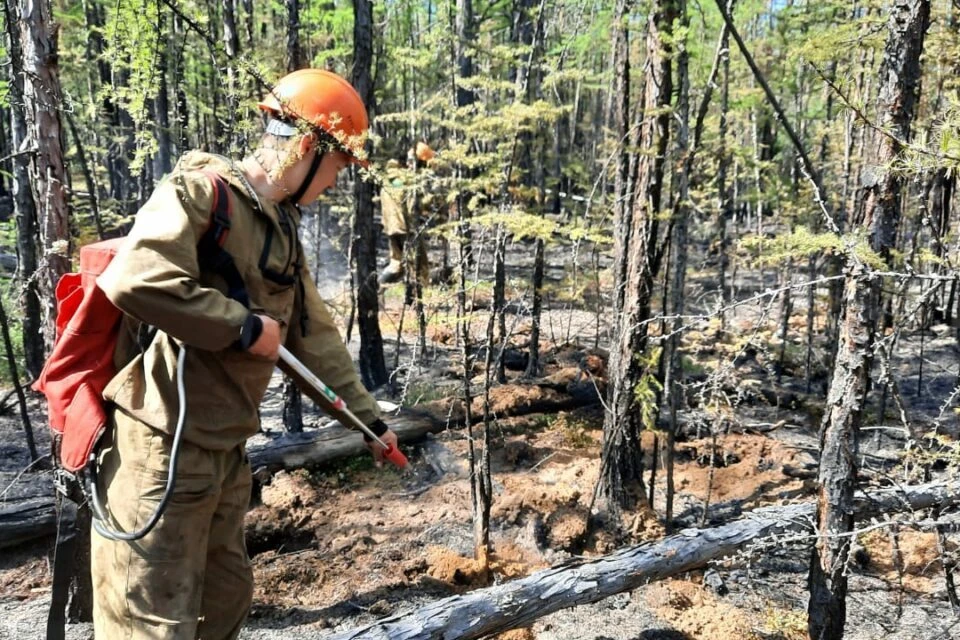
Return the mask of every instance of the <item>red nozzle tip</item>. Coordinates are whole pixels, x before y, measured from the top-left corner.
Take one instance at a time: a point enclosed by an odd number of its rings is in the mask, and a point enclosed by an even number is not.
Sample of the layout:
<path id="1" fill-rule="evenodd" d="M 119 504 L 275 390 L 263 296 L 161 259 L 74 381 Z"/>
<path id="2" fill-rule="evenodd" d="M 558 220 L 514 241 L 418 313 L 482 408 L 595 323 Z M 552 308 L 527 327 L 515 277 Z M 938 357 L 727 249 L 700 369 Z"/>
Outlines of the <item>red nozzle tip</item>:
<path id="1" fill-rule="evenodd" d="M 394 465 L 401 469 L 405 468 L 408 463 L 406 456 L 398 449 L 390 444 L 383 452 L 383 457 Z"/>

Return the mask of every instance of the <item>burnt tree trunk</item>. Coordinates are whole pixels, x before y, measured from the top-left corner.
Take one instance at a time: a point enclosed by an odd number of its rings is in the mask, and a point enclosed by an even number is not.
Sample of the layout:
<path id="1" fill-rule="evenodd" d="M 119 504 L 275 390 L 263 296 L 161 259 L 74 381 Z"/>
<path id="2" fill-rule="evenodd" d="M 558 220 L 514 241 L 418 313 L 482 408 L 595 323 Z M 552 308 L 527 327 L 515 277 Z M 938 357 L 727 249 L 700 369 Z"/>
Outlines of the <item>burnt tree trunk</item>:
<path id="1" fill-rule="evenodd" d="M 226 55 L 225 67 L 226 75 L 226 95 L 225 100 L 227 113 L 225 118 L 226 126 L 225 136 L 226 136 L 225 146 L 232 153 L 242 149 L 241 136 L 243 135 L 234 125 L 240 118 L 239 107 L 240 97 L 237 59 L 239 54 L 239 37 L 236 18 L 236 0 L 221 0 L 221 20 L 222 24 L 224 48 Z"/>
<path id="2" fill-rule="evenodd" d="M 302 67 L 302 49 L 300 43 L 300 11 L 299 0 L 285 0 L 287 12 L 287 71 L 292 72 Z M 286 431 L 296 433 L 303 431 L 303 405 L 301 391 L 289 378 L 285 378 L 283 385 L 283 423 Z M 319 246 L 319 233 L 316 240 Z"/>
<path id="3" fill-rule="evenodd" d="M 453 27 L 456 35 L 453 55 L 458 77 L 464 79 L 474 77 L 474 64 L 470 47 L 475 39 L 475 19 L 472 0 L 456 0 L 456 8 Z M 456 213 L 459 224 L 458 241 L 462 246 L 460 253 L 461 262 L 460 269 L 464 270 L 473 264 L 472 232 L 469 221 L 471 216 L 468 204 L 471 196 L 460 186 L 456 201 Z M 454 94 L 454 103 L 457 110 L 466 110 L 476 102 L 476 96 L 472 89 L 456 84 Z M 461 181 L 472 177 L 474 171 L 458 163 L 456 170 Z"/>
<path id="4" fill-rule="evenodd" d="M 44 307 L 44 338 L 47 349 L 52 348 L 55 332 L 56 309 L 54 291 L 61 276 L 69 271 L 69 235 L 66 180 L 63 156 L 63 139 L 59 110 L 63 102 L 58 70 L 57 35 L 58 27 L 53 21 L 52 7 L 48 0 L 24 0 L 20 7 L 21 51 L 23 58 L 24 82 L 23 93 L 28 139 L 37 150 L 32 159 L 30 175 L 38 216 L 37 220 L 43 254 L 42 274 L 38 279 L 41 303 Z"/>
<path id="5" fill-rule="evenodd" d="M 616 322 L 614 345 L 610 355 L 610 386 L 607 413 L 605 417 L 600 492 L 612 508 L 628 506 L 643 494 L 642 455 L 640 448 L 640 418 L 635 393 L 645 375 L 651 375 L 637 358 L 646 349 L 647 327 L 655 278 L 660 266 L 656 245 L 658 235 L 665 156 L 669 135 L 670 116 L 669 109 L 672 91 L 672 30 L 677 11 L 677 0 L 655 0 L 648 23 L 646 45 L 648 71 L 646 75 L 642 108 L 644 115 L 640 125 L 639 150 L 631 161 L 636 163 L 636 189 L 631 206 L 618 208 L 619 217 L 615 222 L 615 300 L 614 315 Z"/>
<path id="6" fill-rule="evenodd" d="M 166 41 L 160 44 L 158 67 L 158 88 L 154 106 L 156 117 L 157 152 L 155 158 L 154 172 L 158 180 L 169 173 L 173 166 L 173 146 L 170 122 L 170 99 L 168 83 L 168 72 L 170 53 L 168 45 Z M 160 11 L 158 15 L 158 29 L 161 33 L 165 33 L 168 25 L 164 12 Z"/>
<path id="7" fill-rule="evenodd" d="M 677 416 L 680 406 L 683 374 L 680 355 L 682 317 L 685 309 L 685 279 L 687 267 L 687 258 L 690 186 L 693 158 L 696 151 L 690 144 L 690 91 L 688 70 L 689 58 L 685 40 L 678 39 L 679 51 L 677 57 L 678 102 L 677 107 L 680 122 L 676 147 L 677 158 L 680 164 L 679 187 L 673 220 L 670 275 L 672 279 L 669 304 L 670 314 L 675 318 L 671 324 L 671 336 L 667 339 L 666 374 L 664 385 L 664 400 L 669 418 L 663 453 L 666 485 L 665 508 L 664 518 L 667 532 L 671 532 L 674 494 L 674 450 L 677 426 Z M 687 14 L 686 0 L 678 0 L 680 16 L 679 25 L 684 35 L 689 25 L 689 18 Z"/>
<path id="8" fill-rule="evenodd" d="M 727 222 L 732 215 L 732 202 L 727 183 L 727 175 L 730 162 L 730 155 L 726 149 L 726 143 L 728 124 L 730 65 L 729 44 L 729 29 L 723 24 L 718 52 L 721 57 L 722 77 L 720 88 L 720 107 L 717 149 L 718 162 L 716 180 L 718 199 L 717 222 L 718 282 L 721 306 L 725 307 L 729 300 L 729 290 L 726 285 L 729 266 L 729 258 L 727 252 L 728 239 Z M 727 12 L 730 13 L 734 10 L 735 0 L 728 0 Z M 724 327 L 726 313 L 720 315 L 721 327 Z"/>
<path id="9" fill-rule="evenodd" d="M 356 205 L 354 220 L 353 251 L 355 266 L 357 305 L 357 317 L 360 342 L 359 364 L 363 382 L 369 389 L 388 383 L 388 377 L 379 322 L 379 308 L 376 263 L 376 237 L 373 224 L 373 184 L 358 174 L 354 190 Z M 373 58 L 373 8 L 371 0 L 353 0 L 355 18 L 354 25 L 354 65 L 352 83 L 364 101 L 371 118 L 375 109 L 373 80 L 371 73 Z"/>
<path id="10" fill-rule="evenodd" d="M 302 49 L 300 41 L 300 13 L 299 0 L 285 0 L 287 11 L 287 41 L 286 45 L 287 61 L 287 71 L 291 72 L 304 67 Z"/>
<path id="11" fill-rule="evenodd" d="M 870 383 L 870 371 L 878 315 L 883 307 L 880 278 L 870 276 L 865 266 L 857 262 L 847 264 L 843 295 L 843 310 L 836 361 L 820 436 L 822 453 L 819 474 L 820 489 L 817 512 L 818 540 L 812 554 L 809 581 L 808 631 L 812 640 L 842 639 L 846 610 L 847 577 L 845 572 L 851 537 L 847 536 L 853 526 L 853 498 L 857 475 L 856 463 L 858 436 Z M 883 258 L 888 258 L 895 241 L 900 215 L 900 200 L 903 178 L 888 169 L 901 151 L 900 142 L 909 138 L 920 79 L 920 57 L 929 21 L 930 0 L 897 0 L 892 8 L 888 24 L 889 32 L 879 75 L 880 83 L 877 110 L 879 127 L 892 133 L 896 138 L 873 132 L 865 159 L 870 165 L 861 182 L 852 224 L 869 233 L 870 247 Z"/>
<path id="12" fill-rule="evenodd" d="M 618 146 L 614 183 L 614 294 L 613 311 L 623 310 L 625 295 L 627 261 L 633 212 L 633 192 L 631 180 L 631 164 L 634 159 L 627 146 L 630 117 L 630 45 L 629 14 L 633 4 L 633 0 L 617 0 L 613 20 L 613 48 L 612 55 L 614 75 L 608 110 L 612 128 L 617 137 Z M 599 479 L 604 486 L 597 486 L 606 496 L 613 497 L 614 504 L 630 504 L 625 485 L 636 485 L 643 491 L 643 460 L 637 427 L 633 425 L 617 426 L 627 417 L 611 403 L 612 412 L 606 413 L 604 429 L 604 451 L 611 450 L 604 458 L 619 464 L 619 469 L 610 473 L 609 480 Z M 612 448 L 626 446 L 631 454 L 626 460 L 619 460 Z M 610 356 L 610 370 L 614 372 L 617 353 L 614 349 Z M 609 386 L 610 399 L 616 399 L 614 383 Z"/>

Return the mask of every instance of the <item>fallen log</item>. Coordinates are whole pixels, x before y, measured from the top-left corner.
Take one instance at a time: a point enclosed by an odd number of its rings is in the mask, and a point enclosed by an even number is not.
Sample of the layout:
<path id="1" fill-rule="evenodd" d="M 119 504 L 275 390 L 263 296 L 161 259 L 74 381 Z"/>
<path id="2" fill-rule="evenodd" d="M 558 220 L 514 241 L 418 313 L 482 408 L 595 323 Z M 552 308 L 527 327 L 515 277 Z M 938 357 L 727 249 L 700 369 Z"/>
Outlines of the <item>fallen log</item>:
<path id="1" fill-rule="evenodd" d="M 13 546 L 29 540 L 54 533 L 56 529 L 55 497 L 52 479 L 48 474 L 26 474 L 0 473 L 0 548 Z"/>
<path id="2" fill-rule="evenodd" d="M 302 433 L 284 433 L 265 443 L 250 444 L 247 449 L 253 469 L 265 469 L 270 472 L 322 465 L 337 459 L 366 453 L 366 448 L 359 433 L 334 425 Z M 577 393 L 560 392 L 546 384 L 509 384 L 496 387 L 492 390 L 492 410 L 498 418 L 514 417 L 539 413 L 550 413 L 599 404 L 596 388 L 592 384 L 587 388 L 576 387 Z M 454 398 L 424 404 L 384 418 L 402 443 L 420 440 L 428 433 L 437 433 L 462 422 L 464 417 L 462 400 Z M 474 398 L 473 420 L 482 420 L 482 398 Z M 323 408 L 323 398 L 312 392 L 304 391 Z"/>
<path id="3" fill-rule="evenodd" d="M 443 599 L 410 612 L 389 617 L 368 625 L 332 636 L 329 640 L 418 640 L 454 638 L 468 640 L 527 626 L 539 618 L 562 609 L 589 603 L 703 566 L 710 561 L 735 554 L 753 540 L 793 531 L 813 531 L 815 502 L 756 509 L 739 520 L 710 529 L 688 529 L 660 541 L 626 548 L 607 556 L 584 562 L 567 563 L 512 582 Z M 947 484 L 938 483 L 861 494 L 856 502 L 857 515 L 863 517 L 888 512 L 952 506 L 960 503 L 960 481 Z"/>
<path id="4" fill-rule="evenodd" d="M 264 444 L 248 444 L 247 451 L 253 470 L 264 469 L 271 472 L 321 465 L 345 457 L 364 454 L 367 450 L 360 433 L 334 424 L 328 427 L 301 433 L 284 433 Z M 426 411 L 407 410 L 397 415 L 385 417 L 390 427 L 397 435 L 401 443 L 416 441 L 431 433 L 437 433 L 446 429 L 446 422 Z"/>

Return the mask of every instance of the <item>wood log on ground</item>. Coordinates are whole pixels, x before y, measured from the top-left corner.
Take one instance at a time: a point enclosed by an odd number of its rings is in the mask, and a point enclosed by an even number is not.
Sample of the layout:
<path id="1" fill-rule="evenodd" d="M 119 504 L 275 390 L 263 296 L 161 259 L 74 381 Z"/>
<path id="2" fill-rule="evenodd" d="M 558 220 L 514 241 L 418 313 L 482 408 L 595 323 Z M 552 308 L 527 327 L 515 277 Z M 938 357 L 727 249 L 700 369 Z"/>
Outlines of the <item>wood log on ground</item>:
<path id="1" fill-rule="evenodd" d="M 615 594 L 703 566 L 710 561 L 735 554 L 752 541 L 772 535 L 799 531 L 812 533 L 816 506 L 813 502 L 756 509 L 741 519 L 710 529 L 688 529 L 657 542 L 626 548 L 607 556 L 584 562 L 568 563 L 508 583 L 439 600 L 408 613 L 392 616 L 362 627 L 332 636 L 329 640 L 420 640 L 450 638 L 469 640 L 527 626 L 539 618 L 562 609 L 598 601 Z M 937 483 L 861 494 L 857 501 L 857 515 L 861 517 L 890 512 L 952 506 L 960 503 L 960 480 L 949 484 Z"/>
<path id="2" fill-rule="evenodd" d="M 252 468 L 270 471 L 285 470 L 321 465 L 337 459 L 366 453 L 366 449 L 359 433 L 335 426 L 297 434 L 285 433 L 265 444 L 247 445 Z M 588 392 L 573 395 L 555 390 L 548 385 L 526 384 L 495 386 L 493 403 L 495 415 L 502 418 L 528 415 L 536 413 L 552 413 L 600 403 L 592 383 Z M 407 409 L 397 415 L 386 416 L 385 420 L 398 437 L 401 443 L 417 441 L 429 433 L 437 433 L 463 420 L 462 402 L 446 400 L 421 405 L 414 409 Z M 322 398 L 302 387 L 306 394 L 323 406 Z M 482 419 L 482 411 L 476 404 L 473 413 L 474 419 Z"/>
<path id="3" fill-rule="evenodd" d="M 49 474 L 25 474 L 18 478 L 19 474 L 9 473 L 0 473 L 0 548 L 12 546 L 36 538 L 55 533 L 56 527 L 55 496 L 52 480 Z"/>
<path id="4" fill-rule="evenodd" d="M 324 464 L 337 459 L 362 454 L 367 451 L 360 433 L 346 429 L 335 424 L 329 427 L 301 433 L 285 433 L 265 444 L 248 445 L 247 450 L 253 470 L 265 469 L 271 472 L 283 469 L 288 470 Z M 385 418 L 401 443 L 416 441 L 428 434 L 443 431 L 447 424 L 429 411 L 407 411 Z"/>

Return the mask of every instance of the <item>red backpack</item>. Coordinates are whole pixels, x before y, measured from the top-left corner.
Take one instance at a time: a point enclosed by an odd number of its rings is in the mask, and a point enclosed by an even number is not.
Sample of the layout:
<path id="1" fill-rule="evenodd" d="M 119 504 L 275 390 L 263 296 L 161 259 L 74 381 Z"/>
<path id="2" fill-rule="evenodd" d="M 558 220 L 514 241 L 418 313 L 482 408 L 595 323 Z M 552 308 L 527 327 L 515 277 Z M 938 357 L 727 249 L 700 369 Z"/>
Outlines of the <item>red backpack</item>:
<path id="1" fill-rule="evenodd" d="M 122 312 L 113 305 L 96 283 L 96 279 L 106 268 L 125 239 L 117 238 L 85 246 L 80 251 L 80 272 L 63 275 L 56 287 L 57 318 L 55 346 L 39 378 L 31 387 L 47 396 L 49 426 L 59 437 L 59 445 L 54 452 L 63 468 L 72 473 L 80 471 L 88 462 L 96 444 L 106 427 L 107 417 L 102 397 L 103 390 L 116 373 L 114 358 Z"/>

